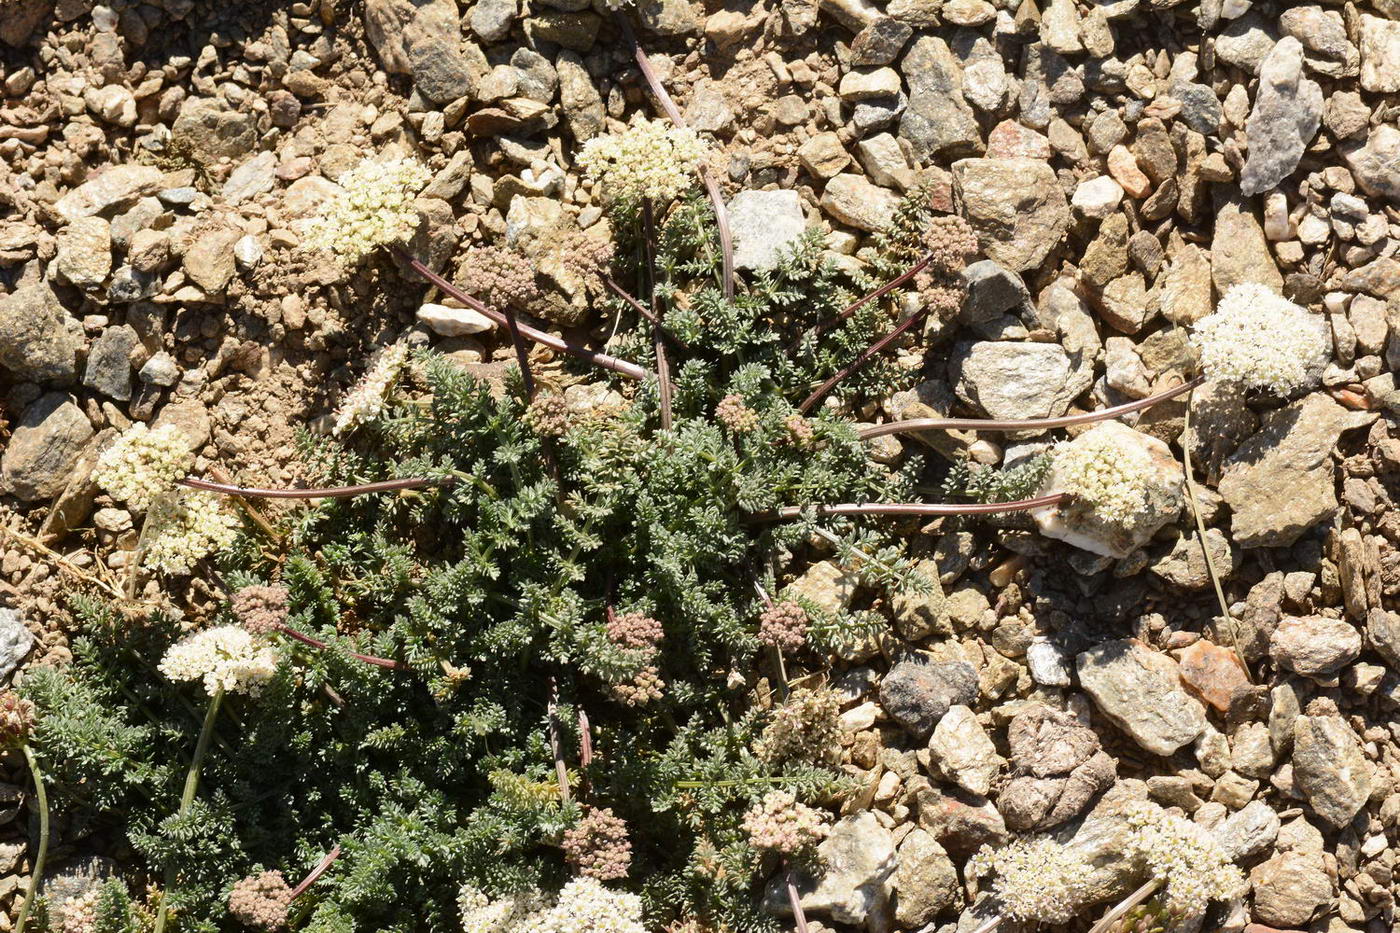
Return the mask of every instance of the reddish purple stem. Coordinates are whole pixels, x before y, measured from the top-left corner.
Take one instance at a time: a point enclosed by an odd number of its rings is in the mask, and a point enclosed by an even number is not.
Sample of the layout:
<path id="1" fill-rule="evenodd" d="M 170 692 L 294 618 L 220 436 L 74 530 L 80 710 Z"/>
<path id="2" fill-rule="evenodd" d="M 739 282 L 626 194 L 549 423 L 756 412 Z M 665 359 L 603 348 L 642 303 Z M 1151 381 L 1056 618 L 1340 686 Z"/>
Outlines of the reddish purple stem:
<path id="1" fill-rule="evenodd" d="M 289 899 L 294 900 L 302 894 L 323 875 L 328 868 L 341 854 L 341 847 L 337 844 L 292 891 Z"/>
<path id="2" fill-rule="evenodd" d="M 304 644 L 323 650 L 329 648 L 328 643 L 293 629 L 285 625 L 279 625 L 278 630 L 284 634 Z M 355 659 L 372 665 L 389 669 L 399 669 L 403 666 L 394 660 L 349 651 L 349 655 Z"/>
<path id="3" fill-rule="evenodd" d="M 382 481 L 352 486 L 299 489 L 293 488 L 276 489 L 272 488 L 242 487 L 195 478 L 180 479 L 179 484 L 189 488 L 248 498 L 299 499 L 324 498 L 343 498 L 372 493 L 408 489 L 414 489 L 451 484 L 456 481 L 451 477 L 416 477 Z"/>
<path id="4" fill-rule="evenodd" d="M 868 503 L 785 507 L 753 514 L 750 518 L 755 521 L 781 521 L 800 517 L 810 509 L 817 517 L 834 516 L 931 516 L 974 515 L 1021 511 L 1064 503 L 1071 497 L 1065 493 L 1057 493 L 1029 499 L 994 503 Z"/>

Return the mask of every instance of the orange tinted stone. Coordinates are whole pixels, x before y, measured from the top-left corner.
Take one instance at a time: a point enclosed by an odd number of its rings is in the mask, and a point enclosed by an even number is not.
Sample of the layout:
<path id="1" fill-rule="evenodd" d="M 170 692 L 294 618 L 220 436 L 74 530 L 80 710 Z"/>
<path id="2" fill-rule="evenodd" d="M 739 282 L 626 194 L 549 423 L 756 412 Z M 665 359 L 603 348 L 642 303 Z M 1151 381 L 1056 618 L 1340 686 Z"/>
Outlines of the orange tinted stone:
<path id="1" fill-rule="evenodd" d="M 1236 690 L 1249 684 L 1247 671 L 1233 649 L 1219 646 L 1205 640 L 1201 640 L 1182 650 L 1178 656 L 1181 680 L 1192 692 L 1218 711 L 1227 712 Z"/>

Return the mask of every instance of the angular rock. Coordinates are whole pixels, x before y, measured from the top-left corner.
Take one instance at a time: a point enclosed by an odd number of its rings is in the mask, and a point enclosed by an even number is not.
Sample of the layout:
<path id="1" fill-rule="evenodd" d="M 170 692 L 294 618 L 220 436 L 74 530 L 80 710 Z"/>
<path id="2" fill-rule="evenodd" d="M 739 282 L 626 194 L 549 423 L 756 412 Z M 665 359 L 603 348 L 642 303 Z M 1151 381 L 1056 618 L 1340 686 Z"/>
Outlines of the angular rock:
<path id="1" fill-rule="evenodd" d="M 140 342 L 134 329 L 127 325 L 108 326 L 90 347 L 83 380 L 84 385 L 119 401 L 128 401 L 131 397 L 131 355 Z"/>
<path id="2" fill-rule="evenodd" d="M 983 149 L 977 120 L 962 93 L 963 79 L 960 65 L 945 41 L 935 36 L 923 36 L 916 41 L 902 60 L 900 71 L 908 81 L 908 106 L 900 120 L 899 135 L 911 143 L 917 160 L 926 161 L 936 156 L 951 157 L 976 154 Z"/>
<path id="3" fill-rule="evenodd" d="M 425 37 L 413 42 L 409 49 L 409 61 L 415 89 L 433 103 L 444 104 L 472 95 L 475 85 L 475 78 L 466 58 L 459 50 L 458 31 L 454 27 L 450 38 Z M 565 14 L 541 14 L 545 16 L 569 15 Z"/>
<path id="4" fill-rule="evenodd" d="M 1221 713 L 1228 712 L 1237 693 L 1250 684 L 1249 674 L 1234 649 L 1224 647 L 1202 639 L 1182 650 L 1177 658 L 1183 683 L 1198 697 Z"/>
<path id="5" fill-rule="evenodd" d="M 1206 729 L 1207 722 L 1203 706 L 1185 691 L 1181 685 L 1178 665 L 1169 656 L 1153 651 L 1134 638 L 1106 642 L 1082 652 L 1077 659 L 1077 670 L 1081 685 L 1104 715 L 1150 753 L 1164 756 L 1193 741 Z"/>
<path id="6" fill-rule="evenodd" d="M 36 639 L 26 626 L 18 611 L 10 608 L 0 608 L 0 683 L 7 683 L 34 646 Z"/>
<path id="7" fill-rule="evenodd" d="M 1258 93 L 1247 124 L 1248 158 L 1241 175 L 1240 185 L 1243 195 L 1250 196 L 1269 190 L 1293 173 L 1320 126 L 1324 102 L 1321 86 L 1303 76 L 1303 44 L 1289 35 L 1280 40 L 1262 62 Z"/>
<path id="8" fill-rule="evenodd" d="M 939 915 L 959 902 L 961 893 L 957 872 L 945 849 L 925 829 L 915 828 L 909 832 L 899 844 L 895 870 L 890 879 L 894 902 L 894 918 L 897 927 L 908 929 L 917 928 L 931 922 Z"/>
<path id="9" fill-rule="evenodd" d="M 366 0 L 364 7 L 365 33 L 375 48 L 386 71 L 392 74 L 407 74 L 411 72 L 410 49 L 413 43 L 425 37 L 458 36 L 460 27 L 456 3 L 451 0 Z"/>
<path id="10" fill-rule="evenodd" d="M 7 370 L 15 380 L 64 385 L 72 383 L 76 377 L 76 357 L 83 344 L 80 325 L 74 321 L 45 282 L 21 287 L 11 294 L 0 297 L 0 368 Z"/>
<path id="11" fill-rule="evenodd" d="M 144 196 L 155 193 L 161 186 L 163 173 L 153 166 L 131 163 L 111 167 L 69 191 L 53 207 L 69 223 L 81 218 L 99 215 L 115 208 L 129 205 Z"/>
<path id="12" fill-rule="evenodd" d="M 1060 344 L 1005 341 L 984 341 L 956 346 L 949 362 L 949 375 L 960 397 L 992 418 L 1011 419 L 1057 417 L 1064 414 L 1072 401 L 1088 387 L 1087 381 Z"/>
<path id="13" fill-rule="evenodd" d="M 420 307 L 416 315 L 417 320 L 427 326 L 435 333 L 441 336 L 451 337 L 477 334 L 492 330 L 495 325 L 489 318 L 477 311 L 467 308 L 453 308 L 438 304 L 428 303 Z"/>
<path id="14" fill-rule="evenodd" d="M 838 221 L 849 226 L 871 232 L 882 230 L 890 224 L 901 197 L 896 192 L 874 185 L 863 176 L 854 174 L 840 174 L 831 179 L 827 184 L 822 196 L 821 204 L 823 209 Z"/>
<path id="15" fill-rule="evenodd" d="M 1337 715 L 1317 716 L 1299 716 L 1294 725 L 1292 763 L 1294 784 L 1318 816 L 1336 830 L 1346 827 L 1365 805 L 1373 786 L 1372 766 L 1366 757 L 1359 740 L 1346 721 Z"/>
<path id="16" fill-rule="evenodd" d="M 1013 158 L 1009 159 L 963 159 L 952 165 L 954 194 L 961 213 L 977 232 L 985 255 L 1014 271 L 1021 272 L 1040 267 L 1060 243 L 1070 223 L 1071 216 L 1064 192 L 1048 163 L 1030 159 Z"/>
<path id="17" fill-rule="evenodd" d="M 257 154 L 240 165 L 231 173 L 221 190 L 222 197 L 231 205 L 235 205 L 254 196 L 271 191 L 277 182 L 275 174 L 278 162 L 277 154 L 268 150 Z"/>
<path id="18" fill-rule="evenodd" d="M 1103 751 L 1098 751 L 1066 776 L 1047 778 L 1024 776 L 1013 778 L 998 796 L 997 805 L 1009 828 L 1019 832 L 1044 831 L 1078 816 L 1095 796 L 1112 786 L 1116 777 L 1116 761 Z"/>
<path id="19" fill-rule="evenodd" d="M 1325 677 L 1336 673 L 1359 656 L 1362 648 L 1361 634 L 1347 621 L 1318 616 L 1283 617 L 1274 632 L 1271 641 L 1271 654 L 1277 664 L 1306 677 Z"/>
<path id="20" fill-rule="evenodd" d="M 1222 295 L 1235 285 L 1248 282 L 1260 283 L 1279 293 L 1283 292 L 1283 279 L 1275 264 L 1260 224 L 1249 204 L 1237 195 L 1222 192 L 1218 196 L 1211 252 L 1211 266 L 1216 292 Z"/>
<path id="21" fill-rule="evenodd" d="M 1162 272 L 1157 284 L 1159 289 L 1158 299 L 1163 316 L 1173 323 L 1181 325 L 1190 325 L 1213 311 L 1212 274 L 1209 255 L 1196 244 L 1183 244 L 1171 253 L 1166 269 Z"/>
<path id="22" fill-rule="evenodd" d="M 1341 147 L 1342 154 L 1357 183 L 1366 194 L 1385 198 L 1400 206 L 1400 129 L 1389 125 L 1381 125 L 1371 129 L 1364 143 L 1350 142 Z"/>
<path id="23" fill-rule="evenodd" d="M 57 249 L 52 268 L 62 279 L 79 288 L 89 290 L 100 287 L 112 269 L 112 241 L 110 224 L 99 216 L 77 218 L 60 232 L 57 239 Z"/>
<path id="24" fill-rule="evenodd" d="M 190 159 L 205 167 L 211 167 L 223 159 L 240 162 L 255 150 L 258 134 L 255 114 L 230 109 L 218 100 L 201 97 L 191 97 L 185 101 L 171 129 L 171 142 L 184 151 Z"/>
<path id="25" fill-rule="evenodd" d="M 219 226 L 200 235 L 186 252 L 184 259 L 184 269 L 190 280 L 207 294 L 213 295 L 223 292 L 234 275 L 236 268 L 234 245 L 243 235 L 241 230 L 232 226 Z"/>
<path id="26" fill-rule="evenodd" d="M 829 561 L 822 561 L 813 565 L 800 577 L 784 590 L 784 598 L 810 602 L 821 611 L 834 615 L 844 612 L 850 605 L 859 582 L 857 575 Z"/>
<path id="27" fill-rule="evenodd" d="M 841 173 L 850 164 L 851 159 L 838 134 L 829 131 L 815 134 L 798 149 L 798 158 L 804 168 L 815 177 L 829 179 Z"/>
<path id="28" fill-rule="evenodd" d="M 1243 548 L 1290 546 L 1318 522 L 1328 520 L 1337 510 L 1331 455 L 1342 433 L 1368 424 L 1375 419 L 1372 413 L 1349 411 L 1326 395 L 1318 392 L 1269 414 L 1258 432 L 1244 441 L 1226 463 L 1218 490 L 1232 511 L 1231 536 Z"/>
<path id="29" fill-rule="evenodd" d="M 1400 20 L 1379 17 L 1363 12 L 1360 16 L 1360 82 L 1363 89 L 1376 93 L 1389 94 L 1400 92 Z"/>
<path id="30" fill-rule="evenodd" d="M 1253 915 L 1264 923 L 1283 928 L 1305 928 L 1318 911 L 1332 902 L 1333 891 L 1322 852 L 1280 852 L 1254 868 L 1249 875 L 1254 895 Z"/>
<path id="31" fill-rule="evenodd" d="M 953 633 L 950 621 L 946 595 L 941 584 L 937 562 L 933 560 L 923 560 L 916 563 L 914 569 L 928 584 L 928 589 L 921 592 L 911 590 L 901 591 L 891 596 L 890 603 L 894 623 L 900 634 L 906 641 L 920 641 L 935 633 L 949 635 Z"/>
<path id="32" fill-rule="evenodd" d="M 945 778 L 973 794 L 984 797 L 989 793 L 994 779 L 1005 762 L 969 707 L 960 704 L 952 706 L 946 714 L 940 718 L 929 740 L 929 747 L 931 767 Z"/>
<path id="33" fill-rule="evenodd" d="M 891 908 L 891 881 L 897 862 L 893 836 L 869 810 L 842 818 L 832 829 L 828 837 L 818 847 L 816 869 L 798 868 L 793 874 L 804 914 L 856 926 L 864 925 L 871 931 L 888 930 Z M 780 872 L 767 886 L 764 908 L 769 912 L 781 916 L 791 916 L 785 873 Z"/>
<path id="34" fill-rule="evenodd" d="M 1359 72 L 1360 57 L 1358 49 L 1350 42 L 1342 16 L 1336 11 L 1324 10 L 1319 6 L 1303 6 L 1282 10 L 1278 23 L 1285 34 L 1297 39 L 1304 46 L 1304 58 L 1309 68 L 1329 77 L 1355 77 Z"/>
<path id="35" fill-rule="evenodd" d="M 509 35 L 511 27 L 517 14 L 517 0 L 480 0 L 472 8 L 470 19 L 470 26 L 479 39 L 487 43 L 494 43 L 502 41 Z"/>
<path id="36" fill-rule="evenodd" d="M 71 397 L 61 392 L 51 392 L 41 396 L 25 409 L 0 457 L 0 480 L 9 493 L 24 501 L 41 501 L 50 499 L 63 491 L 84 448 L 94 434 L 90 421 Z"/>
<path id="37" fill-rule="evenodd" d="M 727 205 L 734 242 L 734 264 L 739 269 L 762 270 L 773 268 L 782 256 L 805 232 L 807 224 L 797 192 L 789 189 L 768 191 L 744 190 L 735 195 Z"/>
<path id="38" fill-rule="evenodd" d="M 883 679 L 879 691 L 879 701 L 889 715 L 916 739 L 923 741 L 932 733 L 940 720 L 956 705 L 967 706 L 976 700 L 978 693 L 978 676 L 972 665 L 963 661 L 949 662 L 931 661 L 921 657 L 897 663 Z"/>
<path id="39" fill-rule="evenodd" d="M 606 113 L 602 98 L 578 53 L 570 50 L 562 50 L 554 62 L 559 81 L 559 97 L 567 125 L 577 143 L 582 143 L 599 134 L 605 125 Z"/>

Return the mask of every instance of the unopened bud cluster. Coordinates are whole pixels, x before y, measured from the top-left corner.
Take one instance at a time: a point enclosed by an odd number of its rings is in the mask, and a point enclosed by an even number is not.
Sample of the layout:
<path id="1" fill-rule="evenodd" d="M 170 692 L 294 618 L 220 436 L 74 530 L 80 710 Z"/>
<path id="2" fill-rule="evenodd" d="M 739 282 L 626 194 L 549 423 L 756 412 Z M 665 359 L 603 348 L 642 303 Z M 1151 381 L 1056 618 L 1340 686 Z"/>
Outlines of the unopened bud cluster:
<path id="1" fill-rule="evenodd" d="M 523 421 L 528 428 L 541 437 L 559 437 L 567 433 L 570 423 L 568 406 L 563 396 L 556 394 L 541 394 L 531 401 L 524 414 Z"/>
<path id="2" fill-rule="evenodd" d="M 776 852 L 786 856 L 798 855 L 809 851 L 828 835 L 827 814 L 799 802 L 791 791 L 773 790 L 746 812 L 742 824 L 752 846 L 757 849 Z"/>
<path id="3" fill-rule="evenodd" d="M 481 246 L 469 248 L 459 268 L 458 283 L 492 307 L 501 310 L 509 309 L 529 311 L 541 294 L 530 259 L 512 249 L 494 246 Z"/>
<path id="4" fill-rule="evenodd" d="M 661 699 L 666 682 L 660 677 L 658 667 L 648 666 L 639 671 L 632 681 L 614 685 L 612 691 L 614 698 L 628 706 L 641 706 Z"/>
<path id="5" fill-rule="evenodd" d="M 801 605 L 791 601 L 777 602 L 766 608 L 760 616 L 759 623 L 758 639 L 761 643 L 777 648 L 782 651 L 796 651 L 806 644 L 808 625 L 808 615 Z"/>
<path id="6" fill-rule="evenodd" d="M 757 412 L 748 407 L 743 396 L 736 394 L 728 394 L 721 399 L 717 405 L 715 411 L 716 418 L 733 432 L 737 434 L 753 431 L 758 425 L 759 417 Z"/>
<path id="7" fill-rule="evenodd" d="M 282 585 L 250 585 L 241 588 L 232 596 L 231 607 L 234 615 L 245 630 L 254 635 L 270 635 L 285 623 L 288 613 L 288 590 Z"/>
<path id="8" fill-rule="evenodd" d="M 27 740 L 35 724 L 35 709 L 32 703 L 10 690 L 0 692 L 0 748 L 14 748 L 24 744 Z"/>
<path id="9" fill-rule="evenodd" d="M 625 877 L 631 866 L 631 846 L 625 822 L 614 815 L 610 808 L 589 809 L 576 826 L 565 832 L 562 844 L 567 861 L 576 866 L 582 875 L 601 880 L 610 880 Z"/>
<path id="10" fill-rule="evenodd" d="M 265 871 L 259 874 L 246 877 L 235 883 L 229 897 L 229 911 L 231 915 L 245 925 L 254 929 L 272 931 L 279 929 L 285 925 L 292 898 L 292 890 L 279 871 Z"/>

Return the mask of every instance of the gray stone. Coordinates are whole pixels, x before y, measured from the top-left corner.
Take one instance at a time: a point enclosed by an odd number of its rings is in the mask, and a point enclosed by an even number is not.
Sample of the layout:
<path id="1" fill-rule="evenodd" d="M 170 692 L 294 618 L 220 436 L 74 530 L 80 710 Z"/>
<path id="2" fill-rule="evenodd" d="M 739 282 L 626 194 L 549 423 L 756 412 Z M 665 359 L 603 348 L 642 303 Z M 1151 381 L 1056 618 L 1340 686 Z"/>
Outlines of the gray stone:
<path id="1" fill-rule="evenodd" d="M 941 583 L 938 565 L 935 560 L 928 559 L 917 562 L 914 569 L 929 585 L 926 591 L 904 590 L 891 595 L 890 605 L 894 623 L 900 634 L 907 641 L 920 641 L 935 633 L 949 635 L 953 633 L 949 613 L 947 598 Z"/>
<path id="2" fill-rule="evenodd" d="M 889 929 L 891 907 L 892 879 L 897 862 L 893 836 L 869 810 L 845 817 L 835 824 L 826 840 L 819 845 L 814 866 L 796 867 L 794 879 L 804 913 L 840 923 L 867 927 L 872 933 Z M 780 871 L 767 885 L 764 909 L 779 916 L 791 916 L 785 873 Z"/>
<path id="3" fill-rule="evenodd" d="M 1005 762 L 969 707 L 960 704 L 952 706 L 946 714 L 940 718 L 929 740 L 930 767 L 945 779 L 978 796 L 985 796 L 990 792 L 993 781 Z"/>
<path id="4" fill-rule="evenodd" d="M 1167 655 L 1154 651 L 1135 639 L 1122 639 L 1103 643 L 1081 653 L 1077 659 L 1078 676 L 1082 687 L 1103 714 L 1149 752 L 1165 756 L 1194 741 L 1207 727 L 1204 707 L 1184 690 L 1176 662 Z"/>
<path id="5" fill-rule="evenodd" d="M 84 182 L 60 198 L 54 207 L 58 214 L 71 223 L 81 218 L 99 215 L 115 208 L 129 205 L 159 189 L 164 174 L 153 166 L 132 163 L 111 167 Z"/>
<path id="6" fill-rule="evenodd" d="M 70 396 L 62 392 L 51 392 L 41 396 L 24 410 L 0 458 L 0 480 L 11 494 L 25 501 L 44 501 L 63 492 L 84 448 L 94 433 L 88 418 Z"/>
<path id="7" fill-rule="evenodd" d="M 953 163 L 952 170 L 954 194 L 961 213 L 977 232 L 985 255 L 1017 273 L 1039 268 L 1059 245 L 1072 219 L 1064 191 L 1050 165 L 1042 161 L 1024 158 L 1001 159 L 966 159 Z"/>
<path id="8" fill-rule="evenodd" d="M 1330 519 L 1337 510 L 1332 453 L 1342 433 L 1368 424 L 1376 418 L 1373 413 L 1349 411 L 1324 394 L 1314 394 L 1267 415 L 1260 430 L 1243 442 L 1225 464 L 1218 490 L 1232 511 L 1231 536 L 1240 547 L 1289 547 L 1318 523 Z"/>
<path id="9" fill-rule="evenodd" d="M 416 315 L 418 321 L 426 325 L 435 333 L 441 336 L 451 337 L 477 334 L 492 330 L 495 324 L 483 314 L 468 308 L 453 308 L 438 304 L 428 303 L 420 307 Z"/>
<path id="10" fill-rule="evenodd" d="M 1248 202 L 1238 195 L 1220 190 L 1217 199 L 1214 232 L 1211 249 L 1211 267 L 1216 292 L 1222 295 L 1236 284 L 1253 282 L 1269 286 L 1275 292 L 1283 292 L 1283 278 L 1276 266 L 1261 226 Z"/>
<path id="11" fill-rule="evenodd" d="M 734 242 L 734 261 L 736 268 L 758 270 L 774 268 L 782 256 L 802 237 L 807 225 L 798 193 L 791 189 L 766 191 L 748 190 L 739 192 L 728 203 L 729 220 Z"/>
<path id="12" fill-rule="evenodd" d="M 407 74 L 411 73 L 410 48 L 415 42 L 427 37 L 458 37 L 460 28 L 457 7 L 455 0 L 366 0 L 364 7 L 365 33 L 375 48 L 386 71 L 392 74 Z"/>
<path id="13" fill-rule="evenodd" d="M 1269 190 L 1293 173 L 1320 126 L 1324 102 L 1321 86 L 1303 76 L 1303 47 L 1297 39 L 1289 36 L 1280 40 L 1262 62 L 1258 93 L 1247 124 L 1248 158 L 1241 175 L 1240 185 L 1243 194 L 1249 196 Z"/>
<path id="14" fill-rule="evenodd" d="M 175 359 L 169 354 L 164 351 L 159 351 L 150 357 L 141 368 L 138 375 L 141 381 L 146 384 L 167 387 L 174 385 L 180 378 L 181 371 Z"/>
<path id="15" fill-rule="evenodd" d="M 851 43 L 851 61 L 853 66 L 866 67 L 887 65 L 894 61 L 912 36 L 914 28 L 893 18 L 882 17 L 860 31 Z"/>
<path id="16" fill-rule="evenodd" d="M 728 131 L 734 123 L 735 113 L 728 101 L 720 84 L 708 81 L 697 85 L 693 90 L 685 111 L 686 122 L 700 132 L 719 133 Z"/>
<path id="17" fill-rule="evenodd" d="M 838 221 L 849 226 L 871 232 L 879 231 L 889 226 L 901 197 L 895 192 L 875 185 L 861 175 L 847 173 L 835 176 L 827 184 L 822 196 L 821 205 L 824 210 Z"/>
<path id="18" fill-rule="evenodd" d="M 444 104 L 472 95 L 475 80 L 466 59 L 458 49 L 458 40 L 426 37 L 411 44 L 409 58 L 415 88 L 430 101 L 440 104 Z"/>
<path id="19" fill-rule="evenodd" d="M 1056 417 L 1065 414 L 1072 400 L 1089 387 L 1088 374 L 1075 368 L 1068 353 L 1059 343 L 985 341 L 957 345 L 950 358 L 949 373 L 959 397 L 992 418 L 1011 419 Z"/>
<path id="20" fill-rule="evenodd" d="M 36 640 L 25 625 L 21 616 L 17 610 L 9 608 L 0 608 L 0 682 L 8 683 L 19 666 L 32 649 Z"/>
<path id="21" fill-rule="evenodd" d="M 593 47 L 602 21 L 597 15 L 591 12 L 572 13 L 556 12 L 552 13 L 536 13 L 525 20 L 526 35 L 534 42 L 552 42 L 566 49 L 586 53 Z"/>
<path id="22" fill-rule="evenodd" d="M 1254 895 L 1253 916 L 1263 923 L 1277 927 L 1294 929 L 1308 926 L 1315 914 L 1333 902 L 1332 884 L 1328 877 L 1327 862 L 1320 851 L 1287 851 L 1279 853 L 1252 869 L 1249 876 Z"/>
<path id="23" fill-rule="evenodd" d="M 914 174 L 897 139 L 888 133 L 884 133 L 860 140 L 856 145 L 860 162 L 870 179 L 877 185 L 904 190 L 914 186 Z"/>
<path id="24" fill-rule="evenodd" d="M 935 661 L 920 658 L 897 662 L 880 684 L 879 699 L 887 713 L 917 739 L 924 740 L 932 733 L 939 720 L 955 705 L 969 705 L 976 700 L 978 693 L 977 673 L 970 663 L 959 661 Z"/>
<path id="25" fill-rule="evenodd" d="M 207 294 L 215 295 L 224 291 L 237 270 L 233 246 L 243 235 L 241 230 L 232 226 L 220 226 L 206 232 L 197 238 L 184 255 L 184 269 L 191 281 Z"/>
<path id="26" fill-rule="evenodd" d="M 1184 82 L 1173 86 L 1170 93 L 1183 105 L 1178 117 L 1193 130 L 1207 136 L 1218 136 L 1224 119 L 1223 108 L 1212 88 L 1206 85 Z"/>
<path id="27" fill-rule="evenodd" d="M 222 197 L 231 205 L 235 205 L 247 199 L 271 190 L 276 184 L 275 172 L 278 160 L 275 153 L 268 151 L 258 154 L 242 163 L 230 174 L 221 191 Z"/>
<path id="28" fill-rule="evenodd" d="M 984 149 L 975 115 L 962 94 L 963 79 L 959 64 L 944 40 L 934 36 L 924 36 L 917 40 L 902 60 L 901 69 L 909 84 L 908 105 L 900 121 L 899 134 L 913 145 L 915 157 L 922 161 L 936 156 L 953 157 L 980 153 Z"/>
<path id="29" fill-rule="evenodd" d="M 1009 828 L 1019 832 L 1047 830 L 1079 815 L 1095 796 L 1112 786 L 1116 778 L 1116 760 L 1102 751 L 1097 751 L 1067 775 L 1045 778 L 1029 776 L 1019 776 L 1012 779 L 1001 792 L 997 800 L 997 805 Z"/>
<path id="30" fill-rule="evenodd" d="M 960 888 L 956 869 L 944 848 L 923 828 L 914 828 L 903 838 L 898 847 L 895 870 L 890 880 L 894 901 L 895 926 L 904 929 L 914 929 L 934 921 L 936 917 L 960 902 Z"/>
<path id="31" fill-rule="evenodd" d="M 1329 77 L 1354 77 L 1359 74 L 1360 61 L 1359 50 L 1349 41 L 1341 13 L 1324 9 L 1319 6 L 1303 6 L 1282 10 L 1278 23 L 1285 35 L 1296 38 L 1304 46 L 1304 58 L 1310 69 Z"/>
<path id="32" fill-rule="evenodd" d="M 1341 147 L 1343 157 L 1361 189 L 1369 195 L 1386 198 L 1400 206 L 1400 129 L 1389 125 L 1381 125 L 1371 129 L 1364 143 L 1351 142 Z"/>
<path id="33" fill-rule="evenodd" d="M 1007 741 L 1012 760 L 1017 770 L 1042 778 L 1069 774 L 1095 754 L 1101 746 L 1096 733 L 1072 714 L 1036 704 L 1019 711 L 1012 719 L 1008 728 Z"/>
<path id="34" fill-rule="evenodd" d="M 1325 677 L 1336 673 L 1359 656 L 1362 648 L 1361 634 L 1347 621 L 1317 616 L 1293 617 L 1287 616 L 1281 619 L 1271 638 L 1271 653 L 1274 660 L 1284 668 L 1307 677 Z"/>
<path id="35" fill-rule="evenodd" d="M 76 357 L 83 344 L 80 326 L 69 315 L 47 284 L 39 283 L 21 287 L 9 295 L 0 297 L 0 364 L 15 380 L 64 385 L 72 383 L 76 376 Z"/>
<path id="36" fill-rule="evenodd" d="M 1336 715 L 1322 716 L 1301 716 L 1295 721 L 1293 736 L 1294 746 L 1292 758 L 1294 784 L 1319 817 L 1335 829 L 1343 829 L 1362 810 L 1371 793 L 1373 779 L 1372 768 L 1357 737 L 1345 720 Z"/>
<path id="37" fill-rule="evenodd" d="M 1400 21 L 1389 18 L 1383 18 L 1363 12 L 1360 16 L 1360 82 L 1363 89 L 1380 94 L 1392 94 L 1400 92 Z"/>
<path id="38" fill-rule="evenodd" d="M 255 149 L 258 137 L 256 118 L 254 114 L 229 109 L 217 100 L 197 97 L 185 100 L 171 130 L 171 143 L 201 166 L 211 167 L 223 159 L 241 161 Z"/>
<path id="39" fill-rule="evenodd" d="M 1259 13 L 1251 12 L 1229 24 L 1216 39 L 1215 49 L 1218 59 L 1253 74 L 1257 74 L 1263 61 L 1275 44 L 1277 33 L 1274 26 Z"/>
<path id="40" fill-rule="evenodd" d="M 1039 685 L 1065 687 L 1071 684 L 1071 674 L 1067 656 L 1061 648 L 1046 639 L 1037 639 L 1027 647 L 1025 659 L 1032 681 Z"/>
<path id="41" fill-rule="evenodd" d="M 1016 314 L 1030 305 L 1030 293 L 1020 275 L 1005 268 L 992 260 L 980 260 L 969 265 L 964 269 L 962 275 L 967 291 L 967 295 L 958 318 L 964 323 L 971 324 L 985 323 L 1007 313 Z"/>
<path id="42" fill-rule="evenodd" d="M 134 329 L 127 325 L 108 326 L 91 345 L 83 379 L 84 385 L 119 401 L 128 401 L 131 397 L 131 354 L 140 341 Z"/>
<path id="43" fill-rule="evenodd" d="M 1280 827 L 1280 819 L 1274 809 L 1262 800 L 1254 800 L 1214 828 L 1213 832 L 1229 859 L 1236 862 L 1255 857 L 1269 850 L 1277 839 Z"/>
<path id="44" fill-rule="evenodd" d="M 57 238 L 57 250 L 52 267 L 59 277 L 76 287 L 88 290 L 100 287 L 112 269 L 112 241 L 110 224 L 100 216 L 78 218 L 61 230 Z"/>
<path id="45" fill-rule="evenodd" d="M 555 67 L 559 82 L 559 95 L 567 126 L 577 142 L 583 142 L 599 134 L 603 129 L 606 113 L 601 97 L 577 52 L 563 49 L 555 60 Z"/>
<path id="46" fill-rule="evenodd" d="M 506 39 L 517 14 L 517 0 L 479 0 L 472 8 L 470 16 L 470 26 L 479 39 L 487 43 L 496 43 Z"/>

